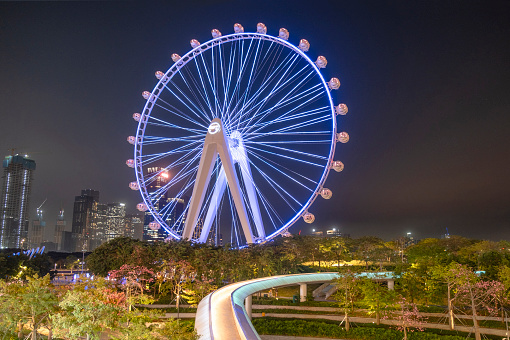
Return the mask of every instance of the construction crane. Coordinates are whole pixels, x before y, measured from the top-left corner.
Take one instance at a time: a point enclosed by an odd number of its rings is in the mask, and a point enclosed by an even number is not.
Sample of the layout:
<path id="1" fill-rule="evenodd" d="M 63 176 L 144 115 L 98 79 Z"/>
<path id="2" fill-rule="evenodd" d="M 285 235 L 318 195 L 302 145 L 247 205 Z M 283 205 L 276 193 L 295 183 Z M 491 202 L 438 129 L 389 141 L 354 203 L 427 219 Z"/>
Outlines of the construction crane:
<path id="1" fill-rule="evenodd" d="M 47 200 L 47 198 L 45 198 L 45 199 L 42 203 L 37 209 L 37 216 L 39 220 L 42 220 L 43 216 L 42 215 L 42 211 L 41 209 L 43 205 L 44 205 Z"/>

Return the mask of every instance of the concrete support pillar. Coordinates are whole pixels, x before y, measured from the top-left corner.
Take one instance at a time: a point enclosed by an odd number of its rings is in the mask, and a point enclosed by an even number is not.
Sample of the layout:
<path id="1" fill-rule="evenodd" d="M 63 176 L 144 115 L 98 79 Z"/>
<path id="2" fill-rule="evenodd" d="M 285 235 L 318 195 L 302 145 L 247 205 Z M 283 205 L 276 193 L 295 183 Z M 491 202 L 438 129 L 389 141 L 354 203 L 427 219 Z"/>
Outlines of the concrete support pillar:
<path id="1" fill-rule="evenodd" d="M 249 295 L 249 296 L 245 298 L 245 308 L 248 316 L 251 321 L 252 319 L 252 295 Z"/>
<path id="2" fill-rule="evenodd" d="M 307 299 L 307 284 L 305 283 L 300 283 L 300 302 L 305 302 Z"/>
<path id="3" fill-rule="evenodd" d="M 387 281 L 388 285 L 388 289 L 390 290 L 394 290 L 394 282 L 396 282 L 392 279 L 390 279 Z"/>

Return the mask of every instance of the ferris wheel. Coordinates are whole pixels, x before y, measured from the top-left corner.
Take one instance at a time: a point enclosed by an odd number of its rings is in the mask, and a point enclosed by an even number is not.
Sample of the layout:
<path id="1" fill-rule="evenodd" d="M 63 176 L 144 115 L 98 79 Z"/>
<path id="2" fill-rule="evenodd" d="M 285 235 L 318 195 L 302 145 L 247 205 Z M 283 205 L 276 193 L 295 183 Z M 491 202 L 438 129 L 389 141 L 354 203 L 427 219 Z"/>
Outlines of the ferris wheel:
<path id="1" fill-rule="evenodd" d="M 343 171 L 343 163 L 333 159 L 337 142 L 345 143 L 350 139 L 346 132 L 337 133 L 336 115 L 346 115 L 348 110 L 345 104 L 335 105 L 331 94 L 341 86 L 337 77 L 326 81 L 320 70 L 328 65 L 326 58 L 320 55 L 314 62 L 306 54 L 311 44 L 302 38 L 296 46 L 289 42 L 289 32 L 282 27 L 277 36 L 268 35 L 266 26 L 259 22 L 255 32 L 245 32 L 241 24 L 235 24 L 233 34 L 223 35 L 216 29 L 212 30 L 212 39 L 204 43 L 191 39 L 191 50 L 183 56 L 172 54 L 173 65 L 165 72 L 156 71 L 157 84 L 152 92 L 144 91 L 142 95 L 146 102 L 142 112 L 132 115 L 138 125 L 135 136 L 128 137 L 128 142 L 134 145 L 134 157 L 125 163 L 135 169 L 136 181 L 129 183 L 131 189 L 140 191 L 143 201 L 137 205 L 138 210 L 151 213 L 155 220 L 148 225 L 152 229 L 164 228 L 170 238 L 203 242 L 221 239 L 235 247 L 264 242 L 286 233 L 291 226 L 302 217 L 308 224 L 316 220 L 310 208 L 318 195 L 328 200 L 333 194 L 324 185 L 330 170 Z"/>

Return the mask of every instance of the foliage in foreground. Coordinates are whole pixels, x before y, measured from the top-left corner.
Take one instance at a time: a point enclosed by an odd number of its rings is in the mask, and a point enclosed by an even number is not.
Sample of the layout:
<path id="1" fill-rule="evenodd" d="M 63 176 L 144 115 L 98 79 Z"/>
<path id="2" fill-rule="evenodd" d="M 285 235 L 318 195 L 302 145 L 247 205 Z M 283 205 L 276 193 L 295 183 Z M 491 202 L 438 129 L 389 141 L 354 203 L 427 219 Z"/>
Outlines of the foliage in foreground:
<path id="1" fill-rule="evenodd" d="M 281 319 L 269 318 L 258 318 L 253 320 L 253 324 L 256 330 L 260 334 L 282 335 L 293 336 L 305 336 L 348 339 L 369 340 L 402 340 L 403 336 L 403 332 L 385 327 L 363 326 L 353 327 L 347 332 L 344 327 L 339 327 L 337 322 L 333 322 L 314 320 Z M 418 333 L 412 333 L 408 335 L 408 340 L 465 340 L 466 336 L 438 334 L 431 332 L 420 332 Z"/>

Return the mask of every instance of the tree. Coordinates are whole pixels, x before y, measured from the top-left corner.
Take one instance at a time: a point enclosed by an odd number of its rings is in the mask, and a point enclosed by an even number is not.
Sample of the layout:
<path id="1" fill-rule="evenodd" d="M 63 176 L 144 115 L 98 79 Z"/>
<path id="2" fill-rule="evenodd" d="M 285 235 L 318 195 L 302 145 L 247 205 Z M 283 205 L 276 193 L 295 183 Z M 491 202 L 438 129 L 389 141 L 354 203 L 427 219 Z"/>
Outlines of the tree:
<path id="1" fill-rule="evenodd" d="M 504 285 L 500 282 L 496 281 L 481 281 L 475 274 L 472 269 L 467 266 L 456 263 L 453 263 L 446 267 L 437 266 L 433 268 L 432 275 L 447 284 L 448 297 L 448 305 L 450 321 L 450 329 L 454 327 L 453 320 L 454 316 L 453 312 L 454 304 L 462 305 L 471 309 L 472 321 L 476 340 L 480 340 L 481 338 L 478 321 L 477 310 L 482 309 L 486 310 L 490 314 L 496 315 L 499 308 L 506 300 L 504 295 L 505 289 Z"/>
<path id="2" fill-rule="evenodd" d="M 195 278 L 195 280 L 191 282 L 186 283 L 184 287 L 182 295 L 187 302 L 192 305 L 196 307 L 201 300 L 210 293 L 217 289 L 216 285 L 212 284 L 213 280 L 202 277 L 202 279 Z"/>
<path id="3" fill-rule="evenodd" d="M 159 335 L 158 339 L 161 340 L 167 339 L 180 340 L 198 340 L 199 336 L 198 335 L 191 325 L 187 325 L 179 322 L 179 320 L 170 319 L 163 324 L 163 325 L 157 332 Z"/>
<path id="4" fill-rule="evenodd" d="M 4 314 L 4 319 L 7 327 L 13 329 L 18 327 L 18 338 L 21 334 L 22 326 L 28 322 L 31 326 L 32 330 L 31 339 L 37 340 L 37 329 L 42 326 L 46 326 L 50 331 L 51 338 L 51 321 L 48 316 L 56 311 L 57 301 L 57 297 L 52 287 L 49 276 L 41 277 L 36 275 L 33 277 L 29 277 L 26 283 L 21 284 L 20 282 L 2 283 L 0 293 L 0 313 Z"/>
<path id="5" fill-rule="evenodd" d="M 379 283 L 370 278 L 364 278 L 360 280 L 360 284 L 361 290 L 363 294 L 363 301 L 368 307 L 368 309 L 376 315 L 376 322 L 378 325 L 380 324 L 381 316 L 387 309 L 389 305 L 390 306 L 394 304 L 396 296 L 394 290 L 390 290 Z"/>
<path id="6" fill-rule="evenodd" d="M 147 285 L 154 281 L 155 272 L 143 266 L 137 266 L 125 264 L 117 270 L 113 270 L 109 272 L 109 278 L 112 280 L 117 281 L 119 287 L 126 292 L 126 299 L 128 312 L 132 310 L 132 306 L 136 303 L 148 303 L 153 301 L 149 296 L 144 296 L 144 291 L 148 290 Z"/>
<path id="7" fill-rule="evenodd" d="M 442 265 L 434 266 L 431 270 L 431 278 L 441 283 L 446 284 L 448 313 L 450 329 L 455 329 L 454 302 L 459 287 L 466 284 L 468 282 L 475 279 L 472 271 L 467 267 L 458 263 L 454 262 L 446 266 L 440 266 Z"/>
<path id="8" fill-rule="evenodd" d="M 499 281 L 504 285 L 507 298 L 510 298 L 510 267 L 506 266 L 502 266 L 499 268 L 498 277 Z"/>
<path id="9" fill-rule="evenodd" d="M 357 275 L 357 274 L 349 270 L 346 270 L 340 274 L 338 279 L 334 280 L 335 287 L 337 290 L 334 295 L 335 300 L 338 301 L 339 307 L 343 309 L 344 313 L 345 328 L 348 332 L 350 328 L 349 313 L 353 313 L 355 309 L 355 303 L 360 297 L 360 288 L 359 284 L 360 280 Z"/>
<path id="10" fill-rule="evenodd" d="M 355 257 L 360 261 L 365 262 L 365 269 L 368 270 L 369 263 L 377 261 L 381 264 L 381 259 L 385 257 L 387 252 L 384 244 L 383 240 L 377 237 L 369 236 L 365 236 L 356 240 L 354 245 L 355 249 Z"/>
<path id="11" fill-rule="evenodd" d="M 475 333 L 475 340 L 481 340 L 481 336 L 477 316 L 477 309 L 485 309 L 491 315 L 496 315 L 499 309 L 498 306 L 505 302 L 502 298 L 504 290 L 504 286 L 501 282 L 495 281 L 479 281 L 471 277 L 458 287 L 459 301 L 465 305 L 470 306 L 472 311 L 472 317 Z"/>
<path id="12" fill-rule="evenodd" d="M 71 340 L 80 339 L 85 335 L 87 339 L 100 339 L 100 332 L 108 329 L 112 330 L 116 328 L 125 313 L 125 300 L 113 290 L 106 287 L 96 287 L 84 290 L 83 287 L 78 286 L 73 289 L 67 291 L 59 303 L 61 311 L 51 316 L 53 322 L 56 335 L 64 337 Z M 93 285 L 94 281 L 88 282 Z M 97 281 L 100 286 L 102 284 Z"/>
<path id="13" fill-rule="evenodd" d="M 399 322 L 397 329 L 404 332 L 404 336 L 403 340 L 408 340 L 408 332 L 411 332 L 415 330 L 423 331 L 424 318 L 419 312 L 416 304 L 410 302 L 403 297 L 400 298 L 399 304 L 401 308 L 401 312 L 396 318 Z"/>
<path id="14" fill-rule="evenodd" d="M 179 308 L 182 289 L 187 284 L 195 279 L 196 275 L 196 271 L 189 262 L 182 260 L 178 261 L 168 260 L 164 260 L 157 273 L 157 282 L 160 288 L 163 286 L 165 291 L 172 293 L 175 297 L 177 309 L 179 314 Z"/>
<path id="15" fill-rule="evenodd" d="M 149 251 L 149 244 L 139 240 L 126 237 L 119 237 L 103 244 L 94 250 L 86 259 L 87 266 L 91 272 L 97 275 L 105 277 L 110 271 L 120 269 L 123 265 L 127 264 L 146 267 L 151 269 L 155 262 L 154 256 L 155 248 L 154 251 Z"/>

